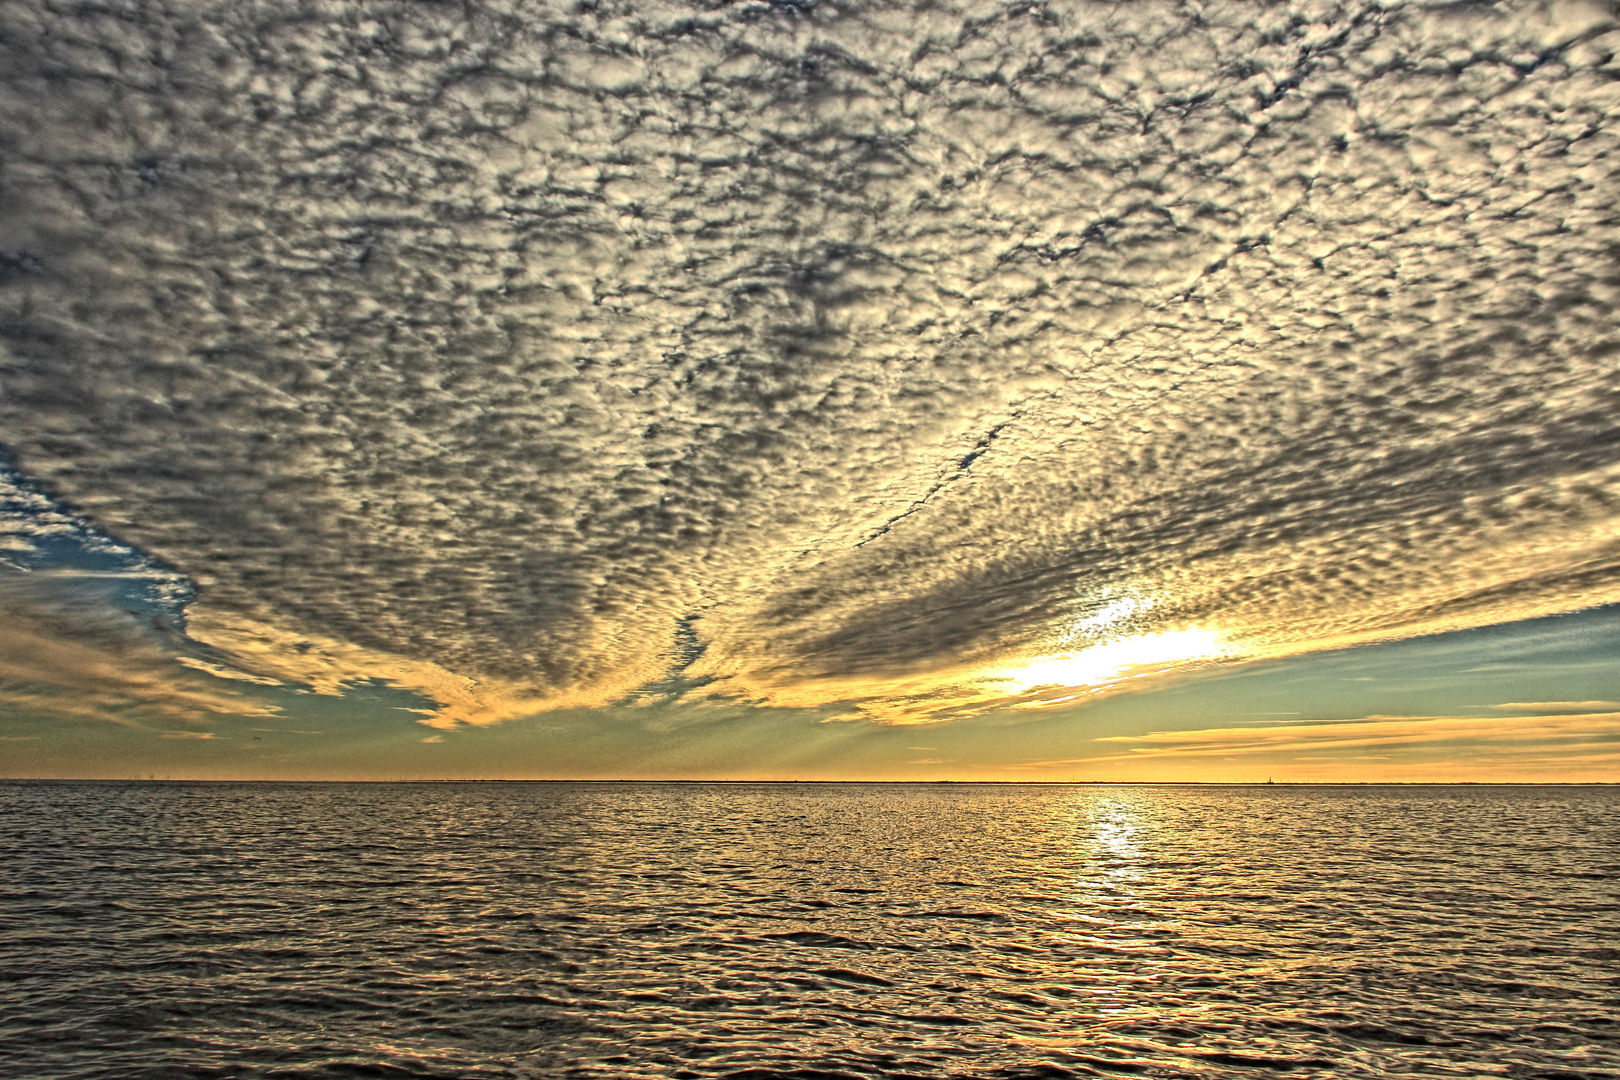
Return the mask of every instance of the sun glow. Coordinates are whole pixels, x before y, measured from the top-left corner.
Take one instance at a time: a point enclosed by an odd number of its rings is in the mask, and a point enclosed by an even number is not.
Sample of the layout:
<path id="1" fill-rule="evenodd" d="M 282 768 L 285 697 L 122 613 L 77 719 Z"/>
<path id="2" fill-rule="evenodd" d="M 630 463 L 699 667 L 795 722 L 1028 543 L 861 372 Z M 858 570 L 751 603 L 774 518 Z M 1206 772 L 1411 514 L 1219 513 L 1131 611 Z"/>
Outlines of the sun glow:
<path id="1" fill-rule="evenodd" d="M 1134 636 L 1072 653 L 1041 657 L 1019 667 L 1006 669 L 1002 674 L 1023 694 L 1042 688 L 1101 688 L 1126 679 L 1217 656 L 1222 652 L 1219 635 L 1213 631 L 1194 628 L 1183 631 Z"/>

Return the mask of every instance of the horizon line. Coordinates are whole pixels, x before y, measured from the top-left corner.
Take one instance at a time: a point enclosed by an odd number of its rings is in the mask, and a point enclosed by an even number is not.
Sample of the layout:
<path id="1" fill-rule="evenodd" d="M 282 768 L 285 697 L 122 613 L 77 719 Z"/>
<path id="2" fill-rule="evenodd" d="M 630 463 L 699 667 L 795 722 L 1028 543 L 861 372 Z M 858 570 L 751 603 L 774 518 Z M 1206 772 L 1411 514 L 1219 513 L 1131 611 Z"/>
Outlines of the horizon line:
<path id="1" fill-rule="evenodd" d="M 677 778 L 673 779 L 621 778 L 370 778 L 343 779 L 321 778 L 180 778 L 149 776 L 145 777 L 0 777 L 0 784 L 61 783 L 142 784 L 632 784 L 651 785 L 828 785 L 943 786 L 1088 786 L 1126 787 L 1149 786 L 1197 787 L 1605 787 L 1620 786 L 1620 781 L 1503 781 L 1498 780 L 1402 781 L 1286 781 L 1110 780 L 874 780 Z"/>

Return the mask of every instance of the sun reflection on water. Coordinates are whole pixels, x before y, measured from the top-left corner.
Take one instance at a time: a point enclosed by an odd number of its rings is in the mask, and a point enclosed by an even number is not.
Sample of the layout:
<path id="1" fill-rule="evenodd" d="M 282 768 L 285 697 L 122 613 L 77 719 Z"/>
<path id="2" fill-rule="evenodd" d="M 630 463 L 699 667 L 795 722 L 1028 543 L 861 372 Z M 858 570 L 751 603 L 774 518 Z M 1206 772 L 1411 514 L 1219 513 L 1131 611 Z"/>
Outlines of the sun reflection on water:
<path id="1" fill-rule="evenodd" d="M 1079 883 L 1089 895 L 1090 902 L 1095 903 L 1099 893 L 1128 898 L 1147 875 L 1145 846 L 1150 828 L 1140 804 L 1128 798 L 1100 800 L 1092 809 L 1089 836 L 1083 841 L 1089 849 Z"/>
<path id="2" fill-rule="evenodd" d="M 1150 807 L 1129 792 L 1093 795 L 1076 808 L 1072 845 L 1077 858 L 1068 902 L 1058 914 L 1068 926 L 1065 938 L 1076 959 L 1088 969 L 1086 995 L 1096 1018 L 1112 1023 L 1125 1021 L 1148 1010 L 1150 988 L 1159 981 L 1161 964 L 1169 958 L 1160 924 L 1162 914 L 1151 901 L 1157 879 L 1152 852 L 1155 827 Z"/>

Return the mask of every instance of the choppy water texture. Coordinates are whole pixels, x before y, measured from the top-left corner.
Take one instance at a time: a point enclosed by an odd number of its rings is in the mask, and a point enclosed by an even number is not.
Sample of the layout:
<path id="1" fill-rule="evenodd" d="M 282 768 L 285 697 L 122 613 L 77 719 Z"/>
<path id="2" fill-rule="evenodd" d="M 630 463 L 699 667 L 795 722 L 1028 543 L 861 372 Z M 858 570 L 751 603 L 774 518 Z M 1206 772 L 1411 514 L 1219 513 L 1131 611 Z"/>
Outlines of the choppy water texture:
<path id="1" fill-rule="evenodd" d="M 26 783 L 2 785 L 6 870 L 0 877 L 0 1057 L 13 1077 L 270 1076 L 917 1077 L 1206 1076 L 1615 1076 L 1620 1068 L 1620 790 L 1599 788 L 1254 788 L 846 785 Z"/>

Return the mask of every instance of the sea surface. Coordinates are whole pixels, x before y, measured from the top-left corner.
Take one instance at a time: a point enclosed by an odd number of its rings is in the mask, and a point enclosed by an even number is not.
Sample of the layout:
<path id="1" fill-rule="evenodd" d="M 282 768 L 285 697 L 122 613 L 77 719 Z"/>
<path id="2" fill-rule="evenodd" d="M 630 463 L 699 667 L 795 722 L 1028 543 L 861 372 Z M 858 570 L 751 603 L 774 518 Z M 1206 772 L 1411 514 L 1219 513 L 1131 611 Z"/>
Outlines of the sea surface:
<path id="1" fill-rule="evenodd" d="M 1620 787 L 1294 787 L 473 783 L 378 784 L 0 783 L 0 1070 L 6 1077 L 792 1077 L 1341 1076 L 1620 1077 Z"/>

